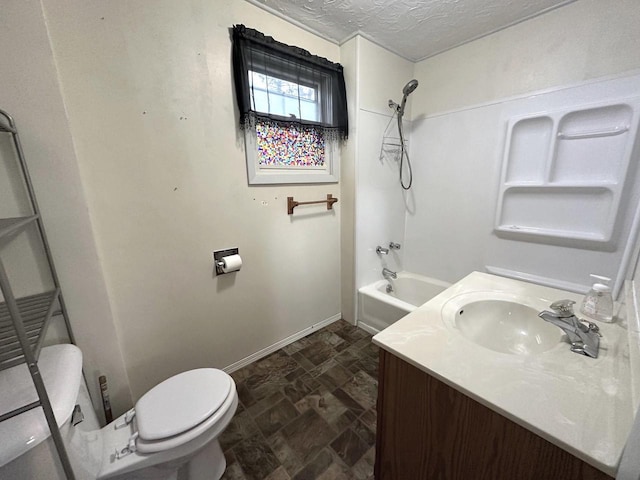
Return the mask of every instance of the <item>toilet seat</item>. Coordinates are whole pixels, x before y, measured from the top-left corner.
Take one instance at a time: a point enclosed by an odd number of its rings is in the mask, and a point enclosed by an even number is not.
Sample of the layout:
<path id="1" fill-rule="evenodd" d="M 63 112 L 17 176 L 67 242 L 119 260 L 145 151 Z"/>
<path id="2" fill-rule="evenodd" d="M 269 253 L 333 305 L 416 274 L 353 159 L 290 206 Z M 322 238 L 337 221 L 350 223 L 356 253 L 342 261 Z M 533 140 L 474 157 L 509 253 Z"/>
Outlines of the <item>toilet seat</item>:
<path id="1" fill-rule="evenodd" d="M 153 453 L 175 448 L 195 438 L 210 428 L 229 411 L 235 400 L 235 385 L 231 377 L 221 370 L 206 368 L 184 372 L 162 382 L 141 397 L 135 406 L 134 433 L 130 440 L 130 445 L 135 442 L 135 450 L 141 453 Z"/>
<path id="2" fill-rule="evenodd" d="M 221 406 L 228 395 L 231 387 L 231 380 L 229 375 L 220 370 L 209 368 L 202 368 L 181 373 L 162 382 L 150 390 L 139 399 L 135 406 L 138 430 L 140 438 L 149 441 L 160 440 L 186 432 L 196 426 L 209 417 Z"/>

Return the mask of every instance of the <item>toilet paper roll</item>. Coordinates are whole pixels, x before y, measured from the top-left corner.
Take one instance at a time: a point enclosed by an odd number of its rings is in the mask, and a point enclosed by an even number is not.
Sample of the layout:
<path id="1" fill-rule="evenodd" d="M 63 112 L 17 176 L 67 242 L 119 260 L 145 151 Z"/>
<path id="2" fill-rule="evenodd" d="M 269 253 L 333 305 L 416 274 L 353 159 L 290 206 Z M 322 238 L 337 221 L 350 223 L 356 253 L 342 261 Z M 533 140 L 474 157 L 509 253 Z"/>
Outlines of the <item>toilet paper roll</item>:
<path id="1" fill-rule="evenodd" d="M 223 263 L 222 270 L 224 273 L 228 273 L 241 270 L 242 264 L 242 260 L 239 254 L 234 255 L 226 256 L 221 259 Z"/>

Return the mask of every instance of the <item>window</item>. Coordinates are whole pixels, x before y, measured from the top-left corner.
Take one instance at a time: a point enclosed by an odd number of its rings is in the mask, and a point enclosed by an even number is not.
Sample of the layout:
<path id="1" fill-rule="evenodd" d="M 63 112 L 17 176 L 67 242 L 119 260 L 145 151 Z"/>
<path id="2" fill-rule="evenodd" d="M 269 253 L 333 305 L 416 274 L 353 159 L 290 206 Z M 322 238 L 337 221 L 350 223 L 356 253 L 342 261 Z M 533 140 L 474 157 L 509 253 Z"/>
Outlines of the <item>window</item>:
<path id="1" fill-rule="evenodd" d="M 316 122 L 320 121 L 319 85 L 302 85 L 280 78 L 261 73 L 250 71 L 251 100 L 256 111 L 287 117 L 291 117 Z"/>
<path id="2" fill-rule="evenodd" d="M 257 121 L 255 129 L 257 153 L 257 163 L 260 168 L 293 168 L 297 167 L 308 168 L 324 168 L 326 161 L 326 145 L 324 137 L 321 131 L 312 127 L 283 126 Z"/>
<path id="3" fill-rule="evenodd" d="M 245 131 L 249 183 L 289 183 L 338 182 L 338 169 L 337 140 L 346 138 L 348 129 L 344 80 L 341 66 L 312 55 L 307 51 L 280 43 L 254 30 L 238 25 L 233 27 L 233 37 L 234 79 L 241 126 Z"/>

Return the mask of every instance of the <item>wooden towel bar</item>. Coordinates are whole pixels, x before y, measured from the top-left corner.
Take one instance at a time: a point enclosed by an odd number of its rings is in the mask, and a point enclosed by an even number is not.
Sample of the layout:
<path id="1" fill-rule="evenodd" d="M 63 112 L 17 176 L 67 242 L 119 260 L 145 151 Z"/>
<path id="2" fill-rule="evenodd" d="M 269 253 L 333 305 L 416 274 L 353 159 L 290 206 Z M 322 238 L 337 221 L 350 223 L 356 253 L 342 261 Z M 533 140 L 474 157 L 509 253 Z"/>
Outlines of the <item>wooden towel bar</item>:
<path id="1" fill-rule="evenodd" d="M 289 215 L 292 215 L 295 207 L 299 205 L 317 204 L 322 203 L 327 203 L 327 210 L 332 210 L 333 204 L 338 202 L 338 198 L 333 197 L 332 194 L 327 194 L 326 200 L 313 201 L 301 202 L 295 201 L 293 197 L 287 197 L 287 211 Z"/>

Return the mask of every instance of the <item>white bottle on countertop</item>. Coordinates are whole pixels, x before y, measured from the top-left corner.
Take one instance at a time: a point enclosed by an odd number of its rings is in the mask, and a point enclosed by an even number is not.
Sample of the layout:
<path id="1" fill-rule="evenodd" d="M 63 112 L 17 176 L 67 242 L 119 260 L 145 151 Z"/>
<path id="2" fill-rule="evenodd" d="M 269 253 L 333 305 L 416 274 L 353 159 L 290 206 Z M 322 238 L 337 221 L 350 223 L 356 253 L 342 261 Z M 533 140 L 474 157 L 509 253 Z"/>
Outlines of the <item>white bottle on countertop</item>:
<path id="1" fill-rule="evenodd" d="M 596 280 L 591 289 L 584 297 L 580 310 L 583 314 L 595 320 L 611 324 L 614 320 L 613 315 L 613 301 L 610 284 L 611 279 L 607 277 L 591 274 L 590 276 Z"/>

